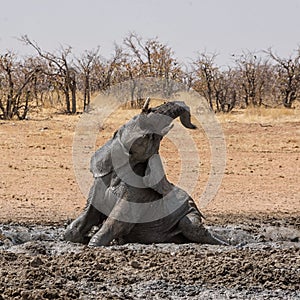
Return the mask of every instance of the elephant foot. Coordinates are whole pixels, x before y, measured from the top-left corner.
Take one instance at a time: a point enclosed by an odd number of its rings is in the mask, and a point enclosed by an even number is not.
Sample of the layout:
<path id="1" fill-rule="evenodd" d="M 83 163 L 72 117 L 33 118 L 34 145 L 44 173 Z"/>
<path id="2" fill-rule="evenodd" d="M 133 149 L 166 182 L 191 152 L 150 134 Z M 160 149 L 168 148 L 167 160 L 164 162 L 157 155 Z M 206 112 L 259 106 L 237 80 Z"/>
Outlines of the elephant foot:
<path id="1" fill-rule="evenodd" d="M 75 230 L 72 228 L 67 228 L 64 234 L 64 239 L 71 242 L 76 243 L 88 244 L 90 239 L 88 236 L 84 236 L 80 234 L 81 233 L 76 230 Z"/>
<path id="2" fill-rule="evenodd" d="M 182 218 L 178 224 L 178 227 L 182 234 L 189 240 L 193 242 L 204 244 L 219 245 L 224 245 L 228 246 L 229 245 L 226 241 L 222 240 L 219 238 L 214 236 L 210 233 L 208 229 L 205 228 L 201 221 L 201 217 L 199 216 L 197 212 L 194 211 Z"/>
<path id="3" fill-rule="evenodd" d="M 104 231 L 100 229 L 97 233 L 92 236 L 88 244 L 89 247 L 93 247 L 106 246 L 110 245 L 110 244 L 113 239 L 112 234 L 111 236 L 110 232 L 102 232 Z"/>

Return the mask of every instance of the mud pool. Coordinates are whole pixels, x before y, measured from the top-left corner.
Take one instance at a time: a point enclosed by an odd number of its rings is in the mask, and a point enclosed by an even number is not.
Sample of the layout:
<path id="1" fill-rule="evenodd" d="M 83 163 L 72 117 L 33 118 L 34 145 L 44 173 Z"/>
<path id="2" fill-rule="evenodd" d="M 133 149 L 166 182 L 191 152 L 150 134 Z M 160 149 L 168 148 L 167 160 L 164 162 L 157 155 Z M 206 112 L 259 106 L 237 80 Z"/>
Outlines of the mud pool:
<path id="1" fill-rule="evenodd" d="M 158 244 L 146 245 L 136 244 L 116 245 L 108 247 L 90 248 L 84 245 L 70 243 L 63 240 L 64 226 L 56 226 L 0 224 L 0 264 L 1 268 L 0 299 L 140 299 L 300 299 L 300 229 L 291 225 L 283 226 L 276 226 L 272 224 L 249 223 L 245 224 L 234 224 L 223 226 L 211 226 L 210 230 L 228 240 L 232 246 L 216 246 L 192 244 Z"/>

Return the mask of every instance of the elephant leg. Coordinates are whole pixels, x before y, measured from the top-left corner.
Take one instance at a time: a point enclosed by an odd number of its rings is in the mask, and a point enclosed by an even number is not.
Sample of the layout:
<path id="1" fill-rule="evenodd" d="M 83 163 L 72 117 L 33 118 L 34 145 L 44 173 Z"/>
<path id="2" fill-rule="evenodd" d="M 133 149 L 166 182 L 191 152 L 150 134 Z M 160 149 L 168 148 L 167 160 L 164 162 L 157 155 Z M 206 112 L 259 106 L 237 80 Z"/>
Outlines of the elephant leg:
<path id="1" fill-rule="evenodd" d="M 204 244 L 221 245 L 228 245 L 226 242 L 219 239 L 211 234 L 208 229 L 205 228 L 201 221 L 201 217 L 195 209 L 193 209 L 193 210 L 181 219 L 178 224 L 178 227 L 181 232 L 184 236 L 185 237 L 192 242 L 200 243 Z"/>
<path id="2" fill-rule="evenodd" d="M 129 187 L 126 185 L 121 185 L 118 189 L 120 197 L 110 213 L 108 217 L 99 230 L 91 239 L 88 246 L 104 246 L 109 245 L 112 240 L 120 238 L 127 235 L 136 224 L 135 219 L 136 216 L 139 215 L 140 211 L 135 211 L 132 206 L 130 200 L 134 196 L 136 189 Z"/>
<path id="3" fill-rule="evenodd" d="M 99 195 L 99 184 L 96 180 L 90 190 L 89 195 L 87 202 L 88 203 L 86 208 L 81 215 L 70 224 L 65 231 L 64 238 L 69 241 L 74 242 L 83 243 L 87 244 L 89 242 L 89 238 L 87 235 L 93 226 L 96 226 L 102 223 L 107 217 L 94 207 L 92 204 Z"/>
<path id="4" fill-rule="evenodd" d="M 124 222 L 108 217 L 107 219 L 97 233 L 93 235 L 88 245 L 93 247 L 102 246 L 107 246 L 115 239 L 120 238 L 128 234 L 134 226 L 135 225 L 134 223 L 130 223 Z"/>

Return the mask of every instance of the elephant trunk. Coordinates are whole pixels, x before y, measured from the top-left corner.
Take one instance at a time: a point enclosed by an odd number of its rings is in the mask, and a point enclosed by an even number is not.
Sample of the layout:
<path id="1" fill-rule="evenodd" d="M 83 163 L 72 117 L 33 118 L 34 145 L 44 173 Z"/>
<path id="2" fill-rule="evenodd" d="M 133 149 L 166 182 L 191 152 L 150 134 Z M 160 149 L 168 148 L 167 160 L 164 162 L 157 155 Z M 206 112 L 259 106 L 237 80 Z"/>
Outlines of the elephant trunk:
<path id="1" fill-rule="evenodd" d="M 164 104 L 154 108 L 150 108 L 150 112 L 157 114 L 165 115 L 173 119 L 175 119 L 180 116 L 180 120 L 183 126 L 187 128 L 194 129 L 197 127 L 195 125 L 191 123 L 191 116 L 189 107 L 182 101 L 176 101 L 172 102 L 168 102 Z"/>
<path id="2" fill-rule="evenodd" d="M 191 116 L 189 111 L 187 111 L 183 112 L 180 116 L 180 120 L 183 126 L 190 129 L 195 129 L 196 127 L 195 125 L 191 123 Z"/>

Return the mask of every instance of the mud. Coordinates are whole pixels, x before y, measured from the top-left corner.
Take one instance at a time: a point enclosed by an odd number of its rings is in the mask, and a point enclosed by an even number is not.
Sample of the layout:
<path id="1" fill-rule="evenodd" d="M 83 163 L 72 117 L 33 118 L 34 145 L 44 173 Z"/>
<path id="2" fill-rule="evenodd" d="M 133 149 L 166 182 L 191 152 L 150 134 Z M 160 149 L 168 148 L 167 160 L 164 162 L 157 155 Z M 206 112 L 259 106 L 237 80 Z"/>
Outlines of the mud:
<path id="1" fill-rule="evenodd" d="M 75 129 L 80 116 L 68 116 L 41 111 L 37 116 L 29 115 L 30 120 L 17 122 L 0 121 L 0 134 L 4 137 L 0 143 L 0 223 L 0 289 L 0 299 L 300 299 L 299 289 L 300 275 L 299 249 L 300 211 L 299 198 L 300 122 L 298 110 L 270 110 L 256 111 L 251 115 L 248 109 L 235 114 L 220 115 L 227 146 L 227 165 L 222 184 L 214 200 L 202 210 L 206 217 L 206 224 L 217 233 L 228 238 L 233 246 L 223 247 L 191 244 L 187 245 L 142 245 L 134 244 L 93 249 L 63 241 L 62 236 L 65 221 L 77 217 L 87 203 L 77 184 L 72 163 L 72 146 Z M 210 146 L 199 126 L 199 130 L 189 132 L 198 148 L 201 162 L 200 172 L 193 198 L 198 200 L 206 184 L 210 168 Z M 167 138 L 162 145 L 161 153 L 165 160 L 168 177 L 171 182 L 177 183 L 181 165 L 176 148 Z M 137 113 L 132 110 L 115 112 L 99 133 L 97 145 L 103 145 L 122 124 Z M 196 180 L 197 172 L 191 175 L 187 180 Z"/>
<path id="2" fill-rule="evenodd" d="M 235 224 L 210 226 L 211 231 L 227 239 L 232 246 L 216 246 L 193 244 L 154 244 L 150 245 L 130 244 L 119 246 L 92 248 L 82 245 L 70 243 L 63 240 L 64 226 L 51 226 L 10 224 L 0 225 L 1 238 L 0 243 L 0 260 L 1 270 L 0 299 L 300 299 L 300 229 L 291 224 L 277 225 L 270 223 L 249 223 L 247 224 Z"/>

